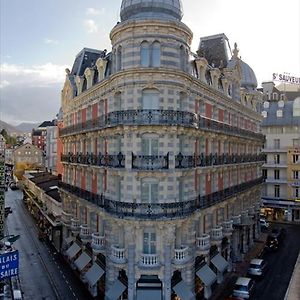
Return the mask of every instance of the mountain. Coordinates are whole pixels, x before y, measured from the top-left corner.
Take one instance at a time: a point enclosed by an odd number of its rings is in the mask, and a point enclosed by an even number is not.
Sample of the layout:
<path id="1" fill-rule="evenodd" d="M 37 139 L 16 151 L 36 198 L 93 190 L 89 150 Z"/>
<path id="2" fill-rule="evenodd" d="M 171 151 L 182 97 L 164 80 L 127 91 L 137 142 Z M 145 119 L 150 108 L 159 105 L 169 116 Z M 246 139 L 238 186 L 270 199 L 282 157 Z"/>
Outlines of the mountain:
<path id="1" fill-rule="evenodd" d="M 25 122 L 20 124 L 14 127 L 16 128 L 16 129 L 22 132 L 31 132 L 33 128 L 37 128 L 41 123 L 25 123 Z"/>
<path id="2" fill-rule="evenodd" d="M 0 120 L 0 132 L 3 128 L 4 129 L 10 134 L 16 133 L 17 134 L 22 134 L 22 131 L 11 125 L 5 122 Z"/>

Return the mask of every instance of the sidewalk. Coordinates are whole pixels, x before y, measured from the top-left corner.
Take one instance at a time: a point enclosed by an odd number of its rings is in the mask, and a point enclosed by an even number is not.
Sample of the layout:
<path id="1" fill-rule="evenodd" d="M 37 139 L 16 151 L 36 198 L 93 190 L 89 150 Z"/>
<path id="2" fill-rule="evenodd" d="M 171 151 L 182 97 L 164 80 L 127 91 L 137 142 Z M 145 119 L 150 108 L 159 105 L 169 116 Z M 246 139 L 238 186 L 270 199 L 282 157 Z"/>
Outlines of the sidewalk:
<path id="1" fill-rule="evenodd" d="M 245 255 L 243 261 L 234 264 L 235 270 L 225 275 L 225 278 L 222 284 L 219 285 L 213 292 L 213 294 L 210 300 L 222 300 L 229 296 L 233 289 L 234 284 L 237 278 L 238 277 L 246 275 L 251 259 L 259 257 L 263 251 L 265 245 L 265 241 L 268 233 L 261 233 L 261 234 L 258 240 L 256 240 L 251 248 Z"/>
<path id="2" fill-rule="evenodd" d="M 284 300 L 291 300 L 300 299 L 300 252 L 293 272 L 292 277 L 290 281 L 289 286 L 286 293 Z"/>

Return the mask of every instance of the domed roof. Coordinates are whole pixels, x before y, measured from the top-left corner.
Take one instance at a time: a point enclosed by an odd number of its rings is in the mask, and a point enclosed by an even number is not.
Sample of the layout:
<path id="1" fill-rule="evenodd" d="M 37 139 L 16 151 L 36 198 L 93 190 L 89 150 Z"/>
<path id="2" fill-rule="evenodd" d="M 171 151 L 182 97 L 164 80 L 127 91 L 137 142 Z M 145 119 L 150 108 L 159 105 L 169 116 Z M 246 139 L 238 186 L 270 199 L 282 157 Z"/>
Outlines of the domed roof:
<path id="1" fill-rule="evenodd" d="M 120 15 L 122 21 L 138 19 L 157 19 L 170 20 L 174 20 L 181 21 L 183 13 L 182 12 L 182 7 L 181 0 L 122 0 Z"/>

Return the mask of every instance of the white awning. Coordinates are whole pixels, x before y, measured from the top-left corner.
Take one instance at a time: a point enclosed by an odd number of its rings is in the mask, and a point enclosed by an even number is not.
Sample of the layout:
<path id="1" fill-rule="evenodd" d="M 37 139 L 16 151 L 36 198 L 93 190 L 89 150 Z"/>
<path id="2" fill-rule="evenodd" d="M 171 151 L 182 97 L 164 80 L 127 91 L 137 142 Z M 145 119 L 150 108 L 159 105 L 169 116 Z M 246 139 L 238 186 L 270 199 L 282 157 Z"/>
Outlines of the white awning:
<path id="1" fill-rule="evenodd" d="M 137 292 L 137 296 L 136 300 L 161 300 L 162 298 L 162 290 L 160 289 L 142 289 L 138 288 L 136 292 Z"/>
<path id="2" fill-rule="evenodd" d="M 66 251 L 66 255 L 71 259 L 81 250 L 81 248 L 77 243 L 73 243 L 71 247 Z"/>
<path id="3" fill-rule="evenodd" d="M 212 258 L 211 261 L 215 267 L 216 267 L 218 271 L 223 272 L 225 271 L 228 266 L 228 262 L 219 254 L 218 254 Z"/>
<path id="4" fill-rule="evenodd" d="M 68 237 L 64 239 L 66 240 L 65 241 L 66 245 L 68 245 L 73 241 L 73 237 Z"/>
<path id="5" fill-rule="evenodd" d="M 126 289 L 126 286 L 117 279 L 111 287 L 106 295 L 109 300 L 117 300 L 122 294 Z"/>
<path id="6" fill-rule="evenodd" d="M 86 266 L 91 260 L 91 258 L 86 252 L 82 252 L 80 256 L 76 259 L 74 263 L 76 266 L 80 271 L 83 270 Z"/>
<path id="7" fill-rule="evenodd" d="M 99 280 L 105 272 L 104 271 L 97 263 L 94 263 L 90 269 L 85 273 L 85 277 L 89 283 L 90 286 L 94 286 Z"/>
<path id="8" fill-rule="evenodd" d="M 205 286 L 209 286 L 214 282 L 216 281 L 217 277 L 216 275 L 210 268 L 206 263 L 200 270 L 196 272 L 196 274 L 201 280 L 204 284 Z"/>
<path id="9" fill-rule="evenodd" d="M 185 281 L 181 280 L 178 284 L 173 287 L 173 289 L 178 296 L 183 300 L 190 300 L 195 298 L 195 297 L 192 292 L 189 288 Z"/>

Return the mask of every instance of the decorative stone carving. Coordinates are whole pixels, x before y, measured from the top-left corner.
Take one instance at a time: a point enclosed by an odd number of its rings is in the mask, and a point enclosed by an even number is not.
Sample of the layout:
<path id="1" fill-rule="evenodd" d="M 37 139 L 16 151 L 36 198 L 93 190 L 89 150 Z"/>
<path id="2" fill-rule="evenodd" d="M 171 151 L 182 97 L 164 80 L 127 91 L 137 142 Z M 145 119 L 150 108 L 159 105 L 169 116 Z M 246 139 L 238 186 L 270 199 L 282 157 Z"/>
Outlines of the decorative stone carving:
<path id="1" fill-rule="evenodd" d="M 96 66 L 98 71 L 98 82 L 99 82 L 104 79 L 105 75 L 105 72 L 107 64 L 107 60 L 103 58 L 99 58 L 96 62 Z"/>

